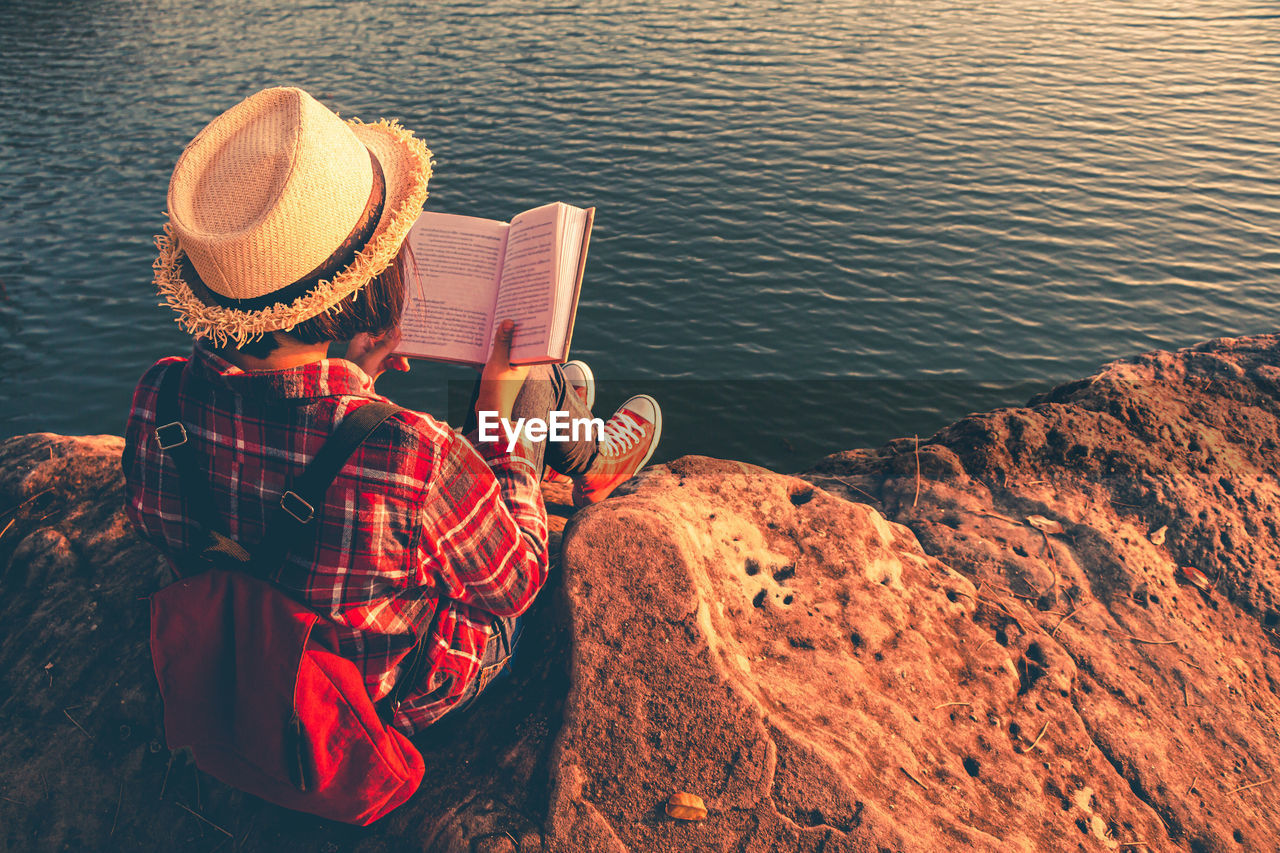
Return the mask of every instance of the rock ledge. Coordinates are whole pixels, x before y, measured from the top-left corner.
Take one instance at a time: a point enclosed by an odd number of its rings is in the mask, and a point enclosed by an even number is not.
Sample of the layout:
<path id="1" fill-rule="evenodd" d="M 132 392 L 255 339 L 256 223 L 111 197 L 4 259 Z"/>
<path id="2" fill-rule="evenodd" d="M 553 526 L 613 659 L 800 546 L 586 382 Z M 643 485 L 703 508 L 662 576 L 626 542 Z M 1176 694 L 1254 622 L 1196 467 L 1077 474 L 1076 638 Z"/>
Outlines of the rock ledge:
<path id="1" fill-rule="evenodd" d="M 0 443 L 0 560 L 3 582 L 0 820 L 7 849 L 207 849 L 284 850 L 598 851 L 1268 850 L 1280 834 L 1279 705 L 1280 339 L 1261 337 L 1214 341 L 1176 353 L 1149 353 L 1034 398 L 1028 406 L 971 416 L 924 440 L 833 455 L 797 478 L 734 462 L 689 456 L 647 471 L 611 500 L 575 515 L 564 530 L 562 565 L 533 615 L 516 675 L 465 719 L 440 725 L 421 738 L 429 780 L 407 807 L 363 831 L 281 811 L 221 786 L 163 748 L 159 705 L 146 647 L 146 596 L 164 581 L 158 557 L 129 531 L 120 507 L 119 438 L 26 435 Z M 667 817 L 662 805 L 678 790 L 702 796 L 709 818 L 692 824 Z"/>

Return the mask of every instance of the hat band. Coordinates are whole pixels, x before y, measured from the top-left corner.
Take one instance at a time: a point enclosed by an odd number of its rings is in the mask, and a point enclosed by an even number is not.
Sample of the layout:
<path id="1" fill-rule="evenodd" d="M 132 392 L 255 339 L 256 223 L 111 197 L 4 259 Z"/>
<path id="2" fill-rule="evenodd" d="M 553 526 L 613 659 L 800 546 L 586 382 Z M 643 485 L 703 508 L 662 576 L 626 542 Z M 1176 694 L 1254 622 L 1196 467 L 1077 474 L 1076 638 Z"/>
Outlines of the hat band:
<path id="1" fill-rule="evenodd" d="M 385 203 L 385 181 L 382 167 L 372 150 L 368 149 L 373 175 L 373 186 L 368 200 L 356 225 L 348 236 L 330 256 L 312 271 L 297 281 L 259 297 L 237 298 L 220 295 L 205 285 L 203 293 L 220 306 L 243 311 L 258 311 L 279 304 L 287 304 L 304 295 L 321 282 L 332 279 L 336 274 L 350 265 L 372 236 L 380 220 Z M 189 272 L 199 279 L 185 254 L 182 261 L 185 273 Z"/>

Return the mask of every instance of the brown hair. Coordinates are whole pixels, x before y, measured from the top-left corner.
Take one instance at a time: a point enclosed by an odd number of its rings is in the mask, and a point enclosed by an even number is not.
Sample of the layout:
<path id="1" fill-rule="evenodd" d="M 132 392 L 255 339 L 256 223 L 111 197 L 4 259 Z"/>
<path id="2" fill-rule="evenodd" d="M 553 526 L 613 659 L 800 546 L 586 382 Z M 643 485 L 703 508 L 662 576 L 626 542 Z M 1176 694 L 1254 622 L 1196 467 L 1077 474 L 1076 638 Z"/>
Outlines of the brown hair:
<path id="1" fill-rule="evenodd" d="M 379 335 L 395 327 L 400 322 L 405 300 L 404 252 L 402 251 L 384 271 L 370 280 L 368 284 L 349 295 L 330 310 L 303 321 L 287 331 L 268 333 L 262 338 L 237 347 L 230 343 L 221 351 L 234 350 L 254 358 L 264 358 L 281 345 L 276 336 L 286 336 L 303 343 L 313 344 L 328 341 L 349 341 L 358 333 Z"/>

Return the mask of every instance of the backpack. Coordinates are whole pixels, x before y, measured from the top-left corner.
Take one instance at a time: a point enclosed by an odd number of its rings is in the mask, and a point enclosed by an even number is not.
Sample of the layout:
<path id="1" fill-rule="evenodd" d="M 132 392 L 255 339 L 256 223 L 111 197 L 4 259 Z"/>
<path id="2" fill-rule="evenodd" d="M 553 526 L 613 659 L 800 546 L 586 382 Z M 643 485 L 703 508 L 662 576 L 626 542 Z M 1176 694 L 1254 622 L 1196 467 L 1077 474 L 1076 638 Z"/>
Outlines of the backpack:
<path id="1" fill-rule="evenodd" d="M 181 493 L 204 538 L 197 557 L 203 570 L 180 579 L 152 595 L 150 647 L 164 706 L 164 731 L 170 750 L 190 747 L 197 767 L 225 783 L 287 808 L 357 825 L 370 824 L 406 801 L 419 787 L 425 770 L 422 756 L 409 740 L 380 717 L 356 665 L 340 655 L 335 624 L 262 577 L 272 577 L 295 540 L 305 533 L 332 480 L 354 450 L 385 420 L 402 409 L 389 403 L 367 403 L 347 415 L 302 474 L 289 484 L 254 554 L 223 534 L 208 492 L 202 487 L 196 460 L 180 418 L 179 388 L 184 363 L 175 363 L 163 376 L 157 406 L 155 440 L 177 465 Z M 419 640 L 407 658 L 417 671 L 423 643 Z"/>

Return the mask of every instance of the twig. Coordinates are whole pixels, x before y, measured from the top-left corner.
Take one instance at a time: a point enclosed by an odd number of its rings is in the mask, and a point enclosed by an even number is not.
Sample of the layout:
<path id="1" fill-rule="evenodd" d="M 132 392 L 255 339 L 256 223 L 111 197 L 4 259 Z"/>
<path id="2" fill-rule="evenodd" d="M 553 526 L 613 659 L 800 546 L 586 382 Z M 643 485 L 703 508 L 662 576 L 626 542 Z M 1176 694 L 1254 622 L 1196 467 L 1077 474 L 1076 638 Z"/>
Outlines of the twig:
<path id="1" fill-rule="evenodd" d="M 979 646 L 975 651 L 975 655 L 976 654 L 981 651 L 986 644 L 994 641 L 994 638 L 986 638 Z"/>
<path id="2" fill-rule="evenodd" d="M 232 837 L 232 834 L 225 829 L 209 820 L 197 812 L 180 802 L 176 802 L 175 804 L 205 823 L 227 836 Z"/>
<path id="3" fill-rule="evenodd" d="M 122 803 L 122 800 L 124 783 L 121 781 L 117 805 L 111 829 L 109 833 L 109 837 L 112 837 L 117 826 L 118 819 Z"/>
<path id="4" fill-rule="evenodd" d="M 899 768 L 904 775 L 924 790 L 928 791 L 928 788 L 908 771 L 904 768 L 900 766 Z"/>
<path id="5" fill-rule="evenodd" d="M 1037 737 L 1023 752 L 1024 755 L 1030 752 L 1035 748 L 1042 738 L 1047 730 L 1048 725 L 1048 721 L 1046 721 Z"/>
<path id="6" fill-rule="evenodd" d="M 1203 668 L 1199 665 L 1187 659 L 1183 659 L 1183 662 L 1199 670 L 1203 671 Z"/>
<path id="7" fill-rule="evenodd" d="M 3 537 L 14 524 L 16 520 L 16 516 L 15 518 L 10 520 L 6 526 L 0 532 L 0 537 Z"/>
<path id="8" fill-rule="evenodd" d="M 978 511 L 977 514 L 981 516 L 995 518 L 1016 526 L 1020 526 L 1020 522 L 1007 516 L 994 512 Z"/>
<path id="9" fill-rule="evenodd" d="M 1 512 L 0 515 L 7 514 L 20 509 L 33 501 L 37 498 L 47 493 L 54 491 L 54 487 L 49 487 L 36 493 L 19 503 Z"/>
<path id="10" fill-rule="evenodd" d="M 934 706 L 933 710 L 938 710 L 946 707 L 955 706 L 972 706 L 972 702 L 947 702 Z"/>
<path id="11" fill-rule="evenodd" d="M 80 724 L 70 715 L 66 709 L 63 709 L 64 715 L 81 731 L 92 740 L 95 740 L 93 736 Z"/>
<path id="12" fill-rule="evenodd" d="M 1184 696 L 1184 707 L 1190 707 L 1188 692 L 1187 687 L 1185 683 L 1181 685 Z"/>
<path id="13" fill-rule="evenodd" d="M 920 491 L 921 481 L 919 447 L 919 439 L 917 434 L 915 437 L 915 461 L 916 465 L 915 494 L 912 505 L 914 509 L 917 505 Z"/>
<path id="14" fill-rule="evenodd" d="M 1024 634 L 1034 633 L 1027 630 L 1021 621 L 1003 602 L 990 598 L 980 598 L 978 600 L 986 602 L 995 606 L 1012 620 Z"/>
<path id="15" fill-rule="evenodd" d="M 162 783 L 162 787 L 159 794 L 158 799 L 162 801 L 167 785 L 167 781 L 169 777 L 174 758 L 175 753 L 171 751 L 169 757 Z"/>
<path id="16" fill-rule="evenodd" d="M 1269 778 L 1256 782 L 1240 786 L 1231 790 L 1232 791 L 1225 792 L 1229 795 L 1264 785 L 1272 781 L 1274 777 L 1267 777 Z"/>
<path id="17" fill-rule="evenodd" d="M 1120 638 L 1140 643 L 1156 645 L 1176 645 L 1178 641 L 1174 640 L 1154 640 L 1141 638 L 1131 635 L 1124 635 L 1118 634 L 1107 629 L 1103 629 L 1104 632 Z"/>
<path id="18" fill-rule="evenodd" d="M 247 830 L 244 836 L 238 841 L 233 844 L 233 850 L 238 849 L 247 843 L 248 838 L 252 834 L 254 821 L 255 821 L 258 813 L 255 813 L 250 816 Z"/>
<path id="19" fill-rule="evenodd" d="M 1052 546 L 1046 531 L 1041 530 L 1042 535 L 1047 549 L 1051 558 L 1052 584 L 1051 588 L 1055 598 L 1058 586 L 1058 566 L 1056 558 L 1056 554 Z"/>
<path id="20" fill-rule="evenodd" d="M 1198 780 L 1198 776 L 1194 777 L 1192 781 L 1186 792 L 1188 794 L 1195 790 L 1195 785 Z"/>
<path id="21" fill-rule="evenodd" d="M 1034 634 L 1036 629 L 1044 633 L 1044 628 L 1037 622 L 1034 623 L 1034 629 L 1028 629 L 1017 615 L 1007 606 L 1003 603 L 992 599 L 985 599 L 996 605 L 1013 622 L 1024 635 Z M 1010 595 L 1014 594 L 1009 589 Z"/>
<path id="22" fill-rule="evenodd" d="M 1011 588 L 1009 592 L 1013 597 L 1029 601 L 1038 601 L 1041 596 L 1040 594 L 1030 595 L 1016 593 Z M 1039 592 L 1033 589 L 1034 592 Z"/>
<path id="23" fill-rule="evenodd" d="M 811 475 L 821 478 L 834 480 L 878 503 L 881 503 L 880 499 L 863 490 L 847 480 L 839 476 L 824 474 Z"/>
<path id="24" fill-rule="evenodd" d="M 4 800 L 21 806 L 29 807 L 28 803 L 15 799 L 6 796 L 0 795 L 0 800 Z"/>
<path id="25" fill-rule="evenodd" d="M 1058 622 L 1050 633 L 1051 638 L 1055 636 L 1058 629 L 1085 606 L 1089 602 L 1086 602 L 1076 607 L 1066 615 Z"/>

